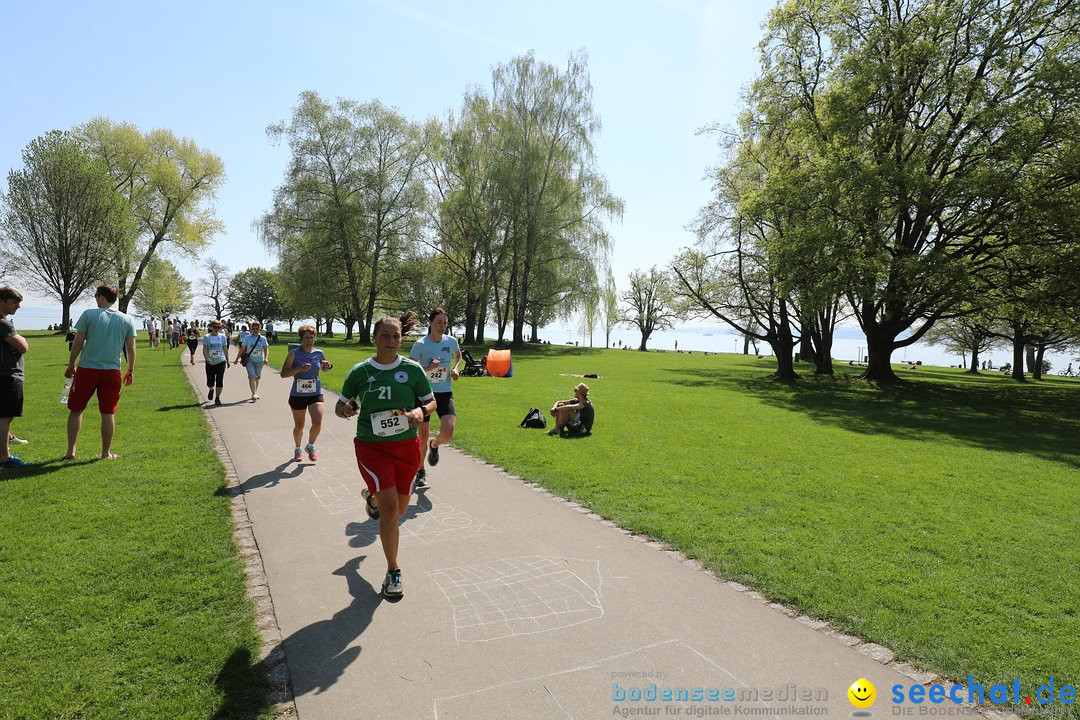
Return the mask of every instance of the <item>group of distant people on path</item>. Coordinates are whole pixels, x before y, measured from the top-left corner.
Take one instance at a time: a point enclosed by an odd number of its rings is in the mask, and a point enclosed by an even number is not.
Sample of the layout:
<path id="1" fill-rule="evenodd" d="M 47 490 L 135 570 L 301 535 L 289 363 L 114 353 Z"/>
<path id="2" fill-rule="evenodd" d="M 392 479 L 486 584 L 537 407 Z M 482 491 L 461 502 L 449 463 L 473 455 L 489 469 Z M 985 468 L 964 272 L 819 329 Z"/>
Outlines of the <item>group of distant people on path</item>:
<path id="1" fill-rule="evenodd" d="M 334 409 L 336 417 L 356 420 L 354 452 L 365 486 L 361 493 L 369 517 L 379 522 L 379 535 L 388 567 L 380 592 L 391 600 L 403 596 L 402 573 L 398 558 L 400 535 L 398 521 L 407 511 L 413 491 L 427 486 L 427 465 L 436 466 L 440 459 L 439 448 L 452 440 L 457 425 L 452 383 L 459 378 L 463 354 L 456 339 L 447 334 L 449 318 L 445 309 L 436 307 L 428 316 L 427 333 L 413 344 L 407 359 L 398 353 L 404 336 L 419 327 L 419 319 L 411 310 L 400 317 L 382 316 L 374 325 L 375 354 L 348 370 Z M 83 411 L 95 393 L 101 414 L 102 458 L 116 459 L 111 447 L 122 386 L 132 384 L 136 360 L 135 319 L 115 309 L 117 287 L 103 284 L 94 294 L 98 307 L 84 312 L 75 325 L 65 377 L 74 379 L 68 397 L 68 449 L 64 459 L 75 459 Z M 252 403 L 257 402 L 262 370 L 268 361 L 272 336 L 264 335 L 260 321 L 242 326 L 237 339 L 238 355 L 231 359 L 231 324 L 218 320 L 188 322 L 172 319 L 165 324 L 171 348 L 179 348 L 181 336 L 186 341 L 192 366 L 199 348 L 204 359 L 208 402 L 221 406 L 225 372 L 230 365 L 241 364 L 246 368 Z M 322 350 L 315 347 L 316 327 L 305 324 L 298 329 L 300 344 L 287 353 L 279 375 L 290 382 L 288 402 L 293 418 L 293 461 L 318 460 L 316 445 L 322 426 L 325 404 L 320 373 L 334 369 Z M 0 465 L 25 466 L 30 464 L 9 453 L 7 438 L 13 418 L 22 415 L 23 357 L 30 347 L 11 322 L 23 296 L 10 288 L 0 288 L 0 416 Z M 587 384 L 579 383 L 573 400 L 557 401 L 550 411 L 556 424 L 551 434 L 588 434 L 594 415 Z M 154 348 L 156 318 L 149 318 L 145 325 Z M 430 421 L 433 414 L 440 416 L 439 433 L 431 438 Z M 120 376 L 121 356 L 127 359 L 127 374 Z"/>

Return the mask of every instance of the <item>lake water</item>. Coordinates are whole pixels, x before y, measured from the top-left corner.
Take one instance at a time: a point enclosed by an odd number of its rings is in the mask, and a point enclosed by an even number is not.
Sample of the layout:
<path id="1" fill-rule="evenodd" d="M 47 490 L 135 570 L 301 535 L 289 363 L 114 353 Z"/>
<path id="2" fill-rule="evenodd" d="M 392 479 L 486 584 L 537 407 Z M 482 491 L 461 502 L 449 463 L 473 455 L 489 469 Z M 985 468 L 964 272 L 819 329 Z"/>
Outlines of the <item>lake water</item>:
<path id="1" fill-rule="evenodd" d="M 742 353 L 743 340 L 730 332 L 726 326 L 702 326 L 679 326 L 669 330 L 654 332 L 647 344 L 648 349 L 675 350 L 677 341 L 679 350 L 737 353 Z M 937 346 L 918 343 L 898 350 L 892 355 L 893 362 L 920 361 L 925 365 L 950 366 L 964 364 L 964 359 Z M 834 338 L 832 356 L 838 362 L 846 362 L 864 357 L 866 352 L 866 337 L 859 328 L 837 328 Z M 581 346 L 590 346 L 590 338 L 575 330 L 564 327 L 550 327 L 541 332 L 541 338 L 556 344 L 572 344 L 577 341 Z M 619 347 L 619 342 L 636 349 L 640 344 L 640 333 L 636 329 L 618 328 L 612 331 L 612 347 Z M 980 355 L 980 361 L 990 359 L 996 368 L 1011 360 L 1011 347 L 1002 347 Z M 1070 361 L 1077 361 L 1074 353 L 1047 353 L 1046 358 L 1050 360 L 1053 372 L 1065 367 Z M 604 347 L 603 331 L 593 334 L 592 346 Z M 758 354 L 771 356 L 772 352 L 767 344 L 758 342 Z"/>
<path id="2" fill-rule="evenodd" d="M 742 340 L 731 333 L 727 326 L 702 324 L 678 326 L 672 329 L 654 332 L 646 346 L 651 350 L 676 350 L 676 342 L 679 350 L 736 353 L 742 353 Z M 949 366 L 960 365 L 963 361 L 961 357 L 936 346 L 918 343 L 896 351 L 893 356 L 893 362 L 920 361 L 927 365 Z M 865 337 L 859 328 L 837 328 L 833 346 L 833 356 L 839 363 L 863 357 L 866 351 Z M 540 338 L 555 344 L 604 347 L 604 334 L 602 330 L 594 333 L 591 340 L 577 329 L 558 324 L 541 329 Z M 22 307 L 15 316 L 16 327 L 29 330 L 45 329 L 50 324 L 58 324 L 61 320 L 59 307 Z M 619 327 L 613 330 L 611 337 L 612 347 L 620 347 L 620 343 L 636 349 L 640 343 L 640 334 L 636 328 Z M 980 356 L 980 360 L 991 359 L 995 367 L 1011 361 L 1011 348 L 1003 347 Z M 1048 353 L 1046 358 L 1051 360 L 1053 373 L 1078 359 L 1074 353 Z M 771 355 L 771 351 L 767 344 L 759 343 L 758 354 Z M 76 319 L 86 305 L 72 310 L 72 315 Z M 498 336 L 494 329 L 488 329 L 488 339 Z M 335 329 L 344 332 L 344 326 L 335 325 Z"/>

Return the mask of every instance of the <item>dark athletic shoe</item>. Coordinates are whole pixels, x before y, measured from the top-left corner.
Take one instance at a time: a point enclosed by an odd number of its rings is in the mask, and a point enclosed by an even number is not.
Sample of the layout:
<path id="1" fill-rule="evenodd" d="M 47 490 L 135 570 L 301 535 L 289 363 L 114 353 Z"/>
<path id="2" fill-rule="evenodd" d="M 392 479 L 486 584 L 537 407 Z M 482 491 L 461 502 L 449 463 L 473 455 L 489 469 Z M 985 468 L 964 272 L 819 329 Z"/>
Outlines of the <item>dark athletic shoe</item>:
<path id="1" fill-rule="evenodd" d="M 32 463 L 23 460 L 17 456 L 11 455 L 6 459 L 0 462 L 0 467 L 16 467 L 18 468 L 31 466 Z"/>
<path id="2" fill-rule="evenodd" d="M 414 483 L 414 489 L 423 489 L 428 487 L 427 481 L 426 470 L 421 468 L 417 473 Z"/>
<path id="3" fill-rule="evenodd" d="M 401 598 L 403 595 L 401 569 L 387 571 L 381 591 L 384 597 L 391 599 Z"/>
<path id="4" fill-rule="evenodd" d="M 428 464 L 434 467 L 438 464 L 439 460 L 439 451 L 438 447 L 434 446 L 429 441 L 429 450 L 428 454 L 427 459 Z"/>
<path id="5" fill-rule="evenodd" d="M 373 520 L 379 520 L 380 516 L 380 510 L 372 503 L 372 498 L 368 490 L 364 487 L 361 494 L 365 501 L 365 507 L 368 517 Z"/>

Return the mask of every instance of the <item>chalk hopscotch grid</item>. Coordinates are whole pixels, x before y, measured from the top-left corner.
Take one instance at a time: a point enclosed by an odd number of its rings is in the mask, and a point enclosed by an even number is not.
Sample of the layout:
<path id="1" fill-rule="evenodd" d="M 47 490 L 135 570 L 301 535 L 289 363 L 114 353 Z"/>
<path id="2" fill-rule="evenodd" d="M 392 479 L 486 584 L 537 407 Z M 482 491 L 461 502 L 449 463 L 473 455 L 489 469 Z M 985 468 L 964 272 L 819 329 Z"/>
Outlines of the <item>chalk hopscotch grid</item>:
<path id="1" fill-rule="evenodd" d="M 598 591 L 568 567 L 565 559 L 537 556 L 527 556 L 507 559 L 483 565 L 465 566 L 428 572 L 454 609 L 455 638 L 461 642 L 484 642 L 510 636 L 539 633 L 565 628 L 601 618 L 604 612 Z M 577 561 L 593 564 L 599 579 L 599 561 Z"/>

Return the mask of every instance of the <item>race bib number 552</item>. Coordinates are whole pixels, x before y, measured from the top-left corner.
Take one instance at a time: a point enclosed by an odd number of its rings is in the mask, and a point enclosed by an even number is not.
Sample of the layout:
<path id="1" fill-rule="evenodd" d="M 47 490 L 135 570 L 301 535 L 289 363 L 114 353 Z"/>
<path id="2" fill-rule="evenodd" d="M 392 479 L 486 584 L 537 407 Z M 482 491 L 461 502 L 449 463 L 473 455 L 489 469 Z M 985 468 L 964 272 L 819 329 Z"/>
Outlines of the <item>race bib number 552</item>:
<path id="1" fill-rule="evenodd" d="M 404 411 L 398 409 L 374 413 L 370 417 L 373 433 L 379 437 L 387 437 L 399 434 L 409 430 L 408 420 Z"/>

